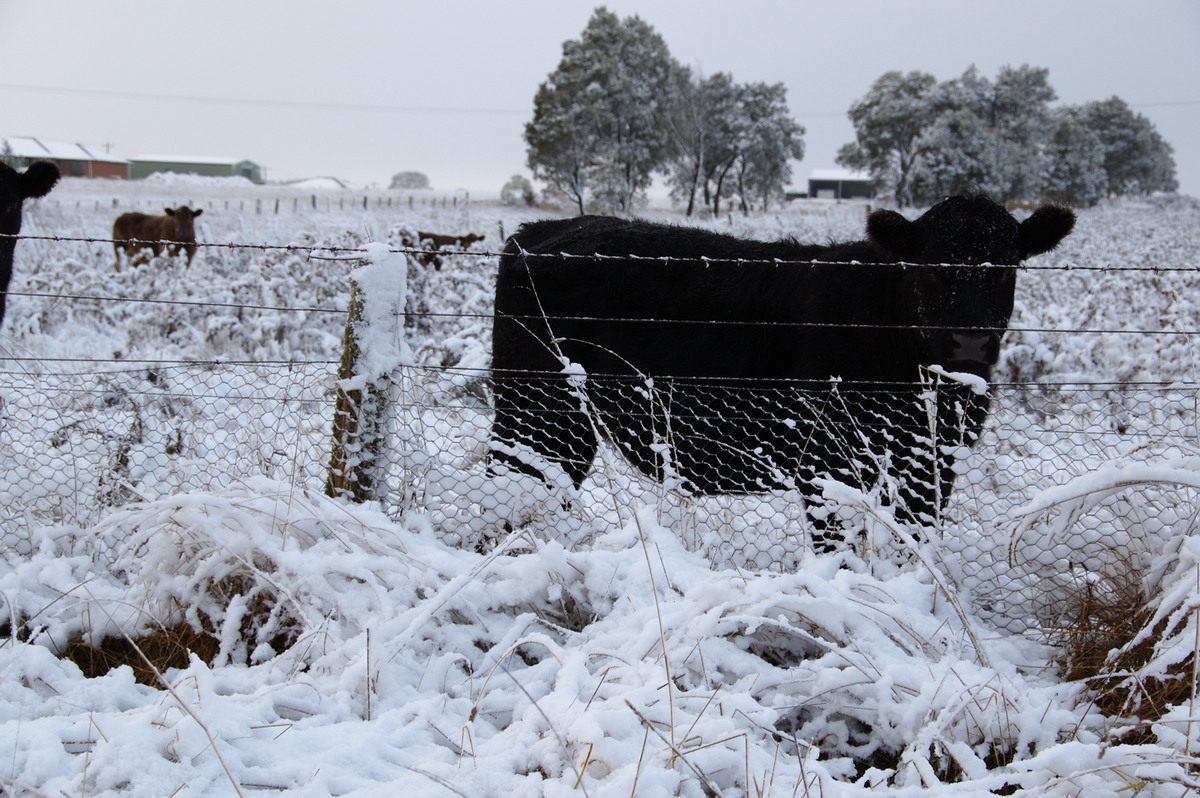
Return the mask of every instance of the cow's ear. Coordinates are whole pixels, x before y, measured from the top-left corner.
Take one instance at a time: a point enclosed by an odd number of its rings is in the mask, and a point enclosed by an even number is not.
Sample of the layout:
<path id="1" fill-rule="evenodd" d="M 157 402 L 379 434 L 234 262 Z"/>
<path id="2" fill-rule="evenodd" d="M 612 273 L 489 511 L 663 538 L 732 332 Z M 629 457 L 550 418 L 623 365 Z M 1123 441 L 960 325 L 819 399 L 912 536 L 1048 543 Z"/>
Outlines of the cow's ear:
<path id="1" fill-rule="evenodd" d="M 1074 212 L 1066 206 L 1057 204 L 1044 204 L 1036 210 L 1020 224 L 1021 259 L 1049 251 L 1058 245 L 1064 237 L 1072 231 L 1076 218 Z"/>
<path id="2" fill-rule="evenodd" d="M 193 217 L 197 217 L 201 215 L 203 213 L 203 209 L 198 209 L 193 212 Z"/>
<path id="3" fill-rule="evenodd" d="M 869 239 L 889 253 L 901 259 L 909 259 L 917 256 L 921 252 L 924 242 L 920 227 L 893 210 L 877 210 L 870 215 L 867 221 L 867 231 Z"/>
<path id="4" fill-rule="evenodd" d="M 51 161 L 37 160 L 31 163 L 24 173 L 19 176 L 20 194 L 26 198 L 33 198 L 45 196 L 54 186 L 60 178 L 60 171 L 57 165 Z"/>
<path id="5" fill-rule="evenodd" d="M 172 216 L 176 215 L 174 209 L 167 207 L 169 208 L 164 208 L 164 211 L 167 216 Z"/>

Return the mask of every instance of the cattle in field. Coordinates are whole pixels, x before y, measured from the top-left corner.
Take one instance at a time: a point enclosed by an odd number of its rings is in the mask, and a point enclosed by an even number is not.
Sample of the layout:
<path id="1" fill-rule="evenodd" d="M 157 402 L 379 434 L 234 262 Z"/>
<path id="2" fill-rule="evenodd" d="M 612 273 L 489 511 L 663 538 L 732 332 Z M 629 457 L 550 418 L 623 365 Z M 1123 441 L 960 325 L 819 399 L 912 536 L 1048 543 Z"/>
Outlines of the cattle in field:
<path id="1" fill-rule="evenodd" d="M 45 196 L 54 186 L 60 178 L 60 170 L 54 162 L 35 160 L 22 173 L 0 161 L 0 324 L 3 320 L 7 296 L 7 291 L 13 272 L 16 238 L 21 229 L 23 204 L 25 200 Z"/>
<path id="2" fill-rule="evenodd" d="M 422 243 L 428 241 L 434 249 L 440 249 L 444 247 L 454 247 L 464 249 L 468 248 L 473 243 L 484 240 L 484 235 L 469 233 L 461 235 L 447 235 L 421 231 L 417 231 L 418 237 Z"/>
<path id="3" fill-rule="evenodd" d="M 416 256 L 419 262 L 425 266 L 433 266 L 435 270 L 440 270 L 442 263 L 441 259 L 435 252 L 444 248 L 450 248 L 462 250 L 468 249 L 473 243 L 484 240 L 484 235 L 472 233 L 460 235 L 441 234 L 423 231 L 415 231 L 417 240 L 413 240 L 406 235 L 402 239 L 402 243 L 406 248 L 427 250 L 431 254 L 421 254 Z"/>
<path id="4" fill-rule="evenodd" d="M 114 221 L 113 230 L 114 249 L 116 257 L 116 271 L 120 270 L 122 252 L 130 264 L 148 261 L 151 256 L 160 256 L 164 251 L 172 257 L 181 251 L 186 253 L 188 265 L 192 260 L 196 251 L 194 219 L 203 213 L 202 209 L 194 210 L 187 206 L 175 208 L 165 208 L 165 215 L 160 216 L 134 212 L 122 214 Z"/>
<path id="5" fill-rule="evenodd" d="M 1013 308 L 1017 264 L 1055 247 L 1074 227 L 1074 213 L 1064 206 L 1043 205 L 1021 222 L 985 197 L 951 197 L 912 222 L 893 210 L 877 210 L 867 219 L 867 239 L 825 246 L 745 240 L 703 230 L 597 216 L 526 223 L 506 242 L 497 277 L 493 350 L 495 416 L 489 446 L 490 470 L 516 469 L 568 490 L 584 483 L 602 438 L 610 440 L 641 472 L 695 494 L 751 493 L 794 488 L 807 498 L 810 518 L 820 521 L 823 480 L 834 480 L 865 491 L 878 490 L 903 522 L 929 523 L 938 517 L 948 498 L 955 460 L 974 441 L 989 411 L 985 387 Z"/>

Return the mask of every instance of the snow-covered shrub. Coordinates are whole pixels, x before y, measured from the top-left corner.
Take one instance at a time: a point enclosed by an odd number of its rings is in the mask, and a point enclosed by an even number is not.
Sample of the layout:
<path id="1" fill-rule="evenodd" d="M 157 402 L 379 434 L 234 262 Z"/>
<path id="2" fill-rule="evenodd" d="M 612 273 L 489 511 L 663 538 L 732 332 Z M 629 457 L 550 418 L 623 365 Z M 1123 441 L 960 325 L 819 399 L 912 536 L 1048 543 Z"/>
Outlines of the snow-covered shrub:
<path id="1" fill-rule="evenodd" d="M 340 640 L 363 631 L 355 624 L 378 603 L 374 591 L 402 586 L 406 554 L 390 532 L 390 523 L 376 510 L 343 505 L 318 494 L 263 479 L 250 479 L 244 484 L 211 493 L 183 494 L 143 504 L 132 504 L 113 511 L 92 529 L 89 545 L 97 564 L 109 568 L 128 588 L 127 601 L 141 613 L 133 621 L 134 629 L 170 628 L 181 622 L 218 637 L 220 662 L 261 662 L 302 641 L 319 649 L 323 638 L 332 635 Z M 306 565 L 315 561 L 323 563 L 318 573 Z"/>

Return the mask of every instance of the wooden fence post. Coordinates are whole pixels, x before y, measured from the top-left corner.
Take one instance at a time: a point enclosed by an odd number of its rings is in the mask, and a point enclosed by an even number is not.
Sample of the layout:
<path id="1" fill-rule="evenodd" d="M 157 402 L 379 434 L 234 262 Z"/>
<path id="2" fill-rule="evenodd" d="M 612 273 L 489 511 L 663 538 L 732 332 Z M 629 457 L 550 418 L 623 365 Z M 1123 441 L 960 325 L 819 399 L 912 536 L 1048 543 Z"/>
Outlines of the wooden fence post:
<path id="1" fill-rule="evenodd" d="M 325 488 L 326 495 L 358 502 L 383 499 L 382 460 L 391 373 L 398 367 L 412 363 L 411 353 L 403 337 L 406 294 L 407 260 L 404 255 L 389 252 L 386 246 L 377 244 L 368 248 L 368 264 L 351 274 L 351 296 L 344 336 L 334 409 L 332 449 Z"/>
<path id="2" fill-rule="evenodd" d="M 357 281 L 352 280 L 350 301 L 343 339 L 343 350 L 339 367 L 333 419 L 333 442 L 325 489 L 326 495 L 360 503 L 376 498 L 376 466 L 382 440 L 378 423 L 385 406 L 386 393 L 375 383 L 358 389 L 346 386 L 353 381 L 361 354 L 357 328 L 362 323 L 363 295 Z"/>

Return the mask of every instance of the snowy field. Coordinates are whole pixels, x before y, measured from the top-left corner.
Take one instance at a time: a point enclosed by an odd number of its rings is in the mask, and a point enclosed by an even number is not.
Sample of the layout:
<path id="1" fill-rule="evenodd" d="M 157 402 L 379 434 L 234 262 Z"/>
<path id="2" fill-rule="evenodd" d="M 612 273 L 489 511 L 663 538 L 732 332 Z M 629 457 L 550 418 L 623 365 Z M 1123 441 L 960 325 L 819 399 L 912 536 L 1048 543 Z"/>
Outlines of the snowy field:
<path id="1" fill-rule="evenodd" d="M 1200 396 L 1200 203 L 1185 197 L 1122 202 L 1081 212 L 1077 229 L 1056 252 L 1029 261 L 995 381 L 995 411 L 959 479 L 945 518 L 915 539 L 870 495 L 830 487 L 829 495 L 866 530 L 855 549 L 819 556 L 808 550 L 795 496 L 690 500 L 663 494 L 607 453 L 589 490 L 568 509 L 528 484 L 491 481 L 483 474 L 492 280 L 502 236 L 526 218 L 570 213 L 505 207 L 480 197 L 177 178 L 128 183 L 69 180 L 28 209 L 0 345 L 0 449 L 8 468 L 0 478 L 0 786 L 11 795 L 101 795 L 830 796 L 876 795 L 1183 796 L 1200 792 L 1200 712 L 1194 692 L 1200 635 Z M 405 338 L 412 360 L 397 380 L 386 498 L 358 506 L 322 495 L 350 278 L 371 241 L 397 248 L 416 230 L 488 236 L 435 269 L 408 264 Z M 1064 631 L 1084 597 L 1103 598 L 1130 584 L 1153 597 L 1139 669 L 1105 684 L 1183 683 L 1171 700 L 1115 712 L 1082 682 L 1063 678 Z M 109 234 L 116 214 L 186 204 L 201 208 L 196 260 L 114 270 Z M 818 241 L 862 237 L 866 207 L 809 201 L 773 214 L 702 222 L 733 234 Z M 189 627 L 209 634 L 154 678 L 138 659 L 106 672 L 64 655 L 107 642 L 110 647 Z M 504 510 L 518 499 L 533 516 L 518 535 L 501 534 Z M 670 210 L 648 210 L 653 218 L 683 221 Z"/>

